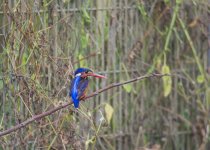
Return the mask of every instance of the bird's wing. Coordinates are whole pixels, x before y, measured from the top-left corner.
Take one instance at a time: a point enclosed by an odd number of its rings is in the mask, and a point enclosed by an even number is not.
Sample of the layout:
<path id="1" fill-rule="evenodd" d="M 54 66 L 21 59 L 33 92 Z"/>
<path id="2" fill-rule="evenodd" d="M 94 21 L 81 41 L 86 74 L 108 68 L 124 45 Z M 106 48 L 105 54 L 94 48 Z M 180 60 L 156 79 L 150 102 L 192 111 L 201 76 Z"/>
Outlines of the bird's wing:
<path id="1" fill-rule="evenodd" d="M 81 79 L 79 83 L 77 88 L 78 92 L 78 98 L 79 98 L 85 94 L 88 84 L 88 82 L 89 82 L 87 78 L 85 79 Z"/>
<path id="2" fill-rule="evenodd" d="M 71 98 L 72 94 L 72 90 L 75 89 L 76 86 L 77 98 L 79 99 L 82 95 L 83 97 L 83 95 L 86 91 L 85 90 L 87 89 L 88 83 L 89 82 L 87 78 L 85 79 L 81 79 L 81 77 L 78 81 L 75 77 L 71 82 L 69 95 Z"/>
<path id="3" fill-rule="evenodd" d="M 74 84 L 75 84 L 75 79 L 74 77 L 71 81 L 69 93 L 70 98 L 71 97 Z"/>

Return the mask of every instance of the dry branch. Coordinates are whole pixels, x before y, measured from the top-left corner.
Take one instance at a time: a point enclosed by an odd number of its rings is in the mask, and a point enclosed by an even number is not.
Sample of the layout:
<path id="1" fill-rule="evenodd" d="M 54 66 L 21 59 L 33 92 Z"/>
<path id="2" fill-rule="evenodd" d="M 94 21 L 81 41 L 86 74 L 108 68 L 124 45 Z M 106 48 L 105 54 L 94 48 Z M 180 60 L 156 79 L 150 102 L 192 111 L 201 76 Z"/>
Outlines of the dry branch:
<path id="1" fill-rule="evenodd" d="M 72 104 L 72 101 L 71 101 L 63 104 L 52 109 L 37 115 L 34 115 L 34 116 L 19 124 L 15 125 L 15 126 L 1 132 L 0 133 L 0 137 L 1 137 L 17 130 L 22 128 L 31 123 L 34 121 L 36 121 L 53 113 L 68 106 Z M 169 74 L 148 74 L 150 75 L 141 76 L 124 82 L 118 83 L 114 83 L 107 86 L 94 92 L 91 94 L 85 97 L 83 100 L 84 101 L 99 94 L 112 88 L 120 86 L 141 80 L 147 78 L 153 77 L 157 77 L 170 76 Z"/>

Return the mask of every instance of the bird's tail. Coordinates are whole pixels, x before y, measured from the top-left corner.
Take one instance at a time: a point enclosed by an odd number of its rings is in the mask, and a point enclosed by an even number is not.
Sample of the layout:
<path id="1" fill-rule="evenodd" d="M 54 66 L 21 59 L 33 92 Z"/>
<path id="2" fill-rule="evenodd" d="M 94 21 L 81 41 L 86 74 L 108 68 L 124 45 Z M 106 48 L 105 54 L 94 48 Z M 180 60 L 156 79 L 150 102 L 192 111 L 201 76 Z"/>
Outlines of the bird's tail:
<path id="1" fill-rule="evenodd" d="M 73 102 L 75 108 L 78 108 L 79 106 L 79 100 L 78 99 L 74 99 Z"/>

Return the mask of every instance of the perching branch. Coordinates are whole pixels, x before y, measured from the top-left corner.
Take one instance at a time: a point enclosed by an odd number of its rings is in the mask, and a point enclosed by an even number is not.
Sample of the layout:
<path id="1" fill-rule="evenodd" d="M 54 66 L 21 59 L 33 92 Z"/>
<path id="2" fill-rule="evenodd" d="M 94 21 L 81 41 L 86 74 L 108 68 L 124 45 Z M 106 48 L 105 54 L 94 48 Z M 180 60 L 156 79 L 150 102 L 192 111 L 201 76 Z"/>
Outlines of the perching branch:
<path id="1" fill-rule="evenodd" d="M 70 102 L 67 102 L 62 105 L 56 107 L 52 109 L 37 115 L 34 115 L 34 116 L 19 124 L 15 125 L 15 126 L 1 132 L 0 133 L 0 137 L 1 137 L 15 131 L 24 127 L 31 123 L 49 115 L 70 105 L 73 104 L 71 100 Z M 141 80 L 147 78 L 153 77 L 157 77 L 170 76 L 170 74 L 148 74 L 150 75 L 141 76 L 124 82 L 118 83 L 114 83 L 107 86 L 94 92 L 91 94 L 85 97 L 83 100 L 84 101 L 99 94 L 112 88 L 120 86 Z"/>

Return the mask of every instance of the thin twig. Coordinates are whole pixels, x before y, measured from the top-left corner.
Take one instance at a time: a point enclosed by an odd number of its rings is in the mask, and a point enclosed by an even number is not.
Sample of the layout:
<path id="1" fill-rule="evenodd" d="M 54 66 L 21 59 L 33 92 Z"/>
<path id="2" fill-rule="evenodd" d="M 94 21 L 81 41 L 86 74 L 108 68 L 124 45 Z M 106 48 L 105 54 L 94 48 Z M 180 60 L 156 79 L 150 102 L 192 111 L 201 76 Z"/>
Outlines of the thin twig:
<path id="1" fill-rule="evenodd" d="M 72 104 L 72 101 L 71 101 L 63 104 L 52 109 L 37 115 L 34 115 L 34 116 L 19 124 L 15 125 L 15 126 L 1 132 L 0 133 L 0 137 L 1 137 L 17 130 L 22 128 L 35 121 L 37 121 L 42 118 L 50 115 L 57 111 L 67 107 L 68 106 Z M 114 83 L 96 91 L 89 95 L 84 98 L 83 101 L 84 101 L 99 94 L 112 88 L 120 86 L 141 80 L 146 78 L 155 77 L 172 76 L 169 74 L 148 74 L 150 75 L 141 76 L 124 82 L 118 83 Z"/>

